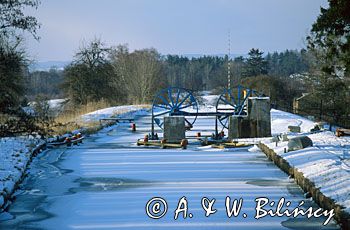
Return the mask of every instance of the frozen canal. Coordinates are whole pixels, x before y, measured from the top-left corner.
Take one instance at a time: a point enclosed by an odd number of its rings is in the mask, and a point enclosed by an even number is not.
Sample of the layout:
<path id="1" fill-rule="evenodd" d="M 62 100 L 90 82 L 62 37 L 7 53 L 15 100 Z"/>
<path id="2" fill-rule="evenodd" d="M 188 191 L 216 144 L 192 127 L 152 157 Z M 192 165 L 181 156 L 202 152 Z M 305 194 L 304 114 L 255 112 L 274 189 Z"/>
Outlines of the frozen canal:
<path id="1" fill-rule="evenodd" d="M 254 198 L 265 197 L 276 202 L 282 197 L 291 202 L 295 208 L 304 197 L 299 187 L 274 165 L 260 152 L 249 152 L 247 148 L 222 151 L 215 149 L 192 146 L 187 150 L 143 148 L 135 145 L 136 139 L 143 136 L 145 130 L 149 128 L 149 117 L 144 117 L 137 121 L 139 131 L 135 133 L 129 132 L 129 124 L 119 126 L 109 131 L 104 131 L 87 139 L 84 144 L 76 147 L 56 149 L 44 152 L 33 161 L 30 172 L 9 211 L 11 220 L 0 222 L 0 229 L 189 229 L 337 229 L 333 224 L 322 228 L 323 219 L 308 219 L 302 216 L 296 219 L 285 217 L 266 217 L 258 220 L 254 219 L 256 203 Z M 152 219 L 147 216 L 145 206 L 152 197 L 162 197 L 167 201 L 168 210 L 164 217 L 157 219 Z M 242 210 L 237 217 L 227 218 L 225 200 L 228 195 L 233 199 L 243 198 Z M 181 212 L 178 219 L 174 221 L 174 212 L 180 199 L 185 196 L 188 202 L 188 213 L 193 215 L 184 219 Z M 216 200 L 214 207 L 218 212 L 206 218 L 201 203 L 202 196 Z M 306 200 L 304 207 L 318 207 L 313 203 Z M 211 121 L 202 118 L 197 124 L 205 125 Z M 247 216 L 243 217 L 244 212 Z"/>

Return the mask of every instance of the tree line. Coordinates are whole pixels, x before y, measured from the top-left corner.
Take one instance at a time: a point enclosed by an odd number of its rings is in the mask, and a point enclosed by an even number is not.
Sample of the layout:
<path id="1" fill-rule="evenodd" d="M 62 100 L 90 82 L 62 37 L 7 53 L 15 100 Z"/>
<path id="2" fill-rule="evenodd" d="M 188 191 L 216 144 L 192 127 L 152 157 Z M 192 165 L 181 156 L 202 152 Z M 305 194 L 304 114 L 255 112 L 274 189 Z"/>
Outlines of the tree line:
<path id="1" fill-rule="evenodd" d="M 282 52 L 264 53 L 259 48 L 252 48 L 247 55 L 234 58 L 213 56 L 205 56 L 191 59 L 180 55 L 161 55 L 157 50 L 153 48 L 130 51 L 127 45 L 107 46 L 99 39 L 95 39 L 81 46 L 73 57 L 73 61 L 62 71 L 57 70 L 28 72 L 28 58 L 22 42 L 22 31 L 26 31 L 38 40 L 37 31 L 41 24 L 33 17 L 24 13 L 23 7 L 37 8 L 41 2 L 35 0 L 5 0 L 0 2 L 0 113 L 11 113 L 17 110 L 23 102 L 31 100 L 38 95 L 44 95 L 48 98 L 68 97 L 73 105 L 83 105 L 90 102 L 105 100 L 113 104 L 136 103 L 150 103 L 158 90 L 167 86 L 174 86 L 187 88 L 195 91 L 212 90 L 216 93 L 220 93 L 220 89 L 227 86 L 228 65 L 231 71 L 230 78 L 232 85 L 242 84 L 263 92 L 270 97 L 273 104 L 286 110 L 292 110 L 293 100 L 308 92 L 310 102 L 313 106 L 306 114 L 316 115 L 321 119 L 326 119 L 338 124 L 350 125 L 343 121 L 349 120 L 350 111 L 347 105 L 349 101 L 350 33 L 350 21 L 349 17 L 350 2 L 346 0 L 329 0 L 329 8 L 322 8 L 319 16 L 313 25 L 307 40 L 307 48 L 300 50 L 286 50 Z"/>
<path id="2" fill-rule="evenodd" d="M 302 75 L 310 71 L 310 53 L 305 50 L 286 50 L 282 52 L 269 53 L 266 55 L 258 49 L 252 48 L 246 57 L 240 56 L 230 60 L 227 55 L 223 57 L 215 56 L 205 56 L 194 58 L 176 55 L 162 55 L 155 49 L 143 49 L 130 52 L 127 45 L 120 45 L 113 47 L 106 47 L 98 38 L 88 43 L 83 45 L 75 55 L 73 60 L 62 72 L 54 69 L 47 71 L 34 71 L 26 77 L 27 93 L 33 100 L 36 96 L 43 95 L 49 98 L 56 98 L 69 97 L 74 105 L 83 105 L 89 102 L 105 100 L 112 104 L 135 103 L 151 103 L 154 95 L 159 89 L 169 86 L 186 88 L 194 91 L 211 90 L 219 94 L 223 88 L 227 86 L 228 76 L 228 65 L 230 64 L 230 79 L 233 86 L 242 84 L 260 91 L 271 97 L 273 104 L 282 108 L 291 111 L 294 98 L 301 94 L 305 88 L 299 78 L 291 76 Z"/>
<path id="3" fill-rule="evenodd" d="M 61 73 L 53 70 L 47 72 L 39 71 L 31 73 L 28 77 L 28 85 L 30 92 L 45 94 L 49 97 L 53 95 L 64 95 L 72 100 L 75 105 L 82 105 L 93 101 L 106 100 L 111 103 L 151 103 L 155 94 L 159 89 L 169 86 L 186 88 L 194 91 L 213 90 L 219 93 L 221 89 L 227 86 L 228 65 L 230 64 L 232 85 L 247 84 L 272 95 L 275 102 L 287 100 L 290 107 L 291 106 L 293 98 L 301 89 L 290 85 L 290 81 L 297 82 L 296 78 L 291 80 L 290 75 L 302 74 L 308 71 L 309 65 L 306 56 L 307 51 L 288 50 L 265 55 L 258 49 L 251 49 L 246 58 L 242 56 L 230 60 L 227 55 L 223 57 L 215 56 L 206 56 L 190 59 L 186 57 L 177 55 L 161 55 L 155 48 L 137 50 L 130 52 L 127 45 L 120 45 L 113 47 L 106 47 L 98 38 L 83 45 L 76 53 L 72 62 Z M 41 78 L 43 83 L 39 91 L 35 85 Z M 298 92 L 290 93 L 295 88 Z M 283 67 L 288 65 L 288 69 Z M 61 93 L 57 90 L 61 88 Z"/>

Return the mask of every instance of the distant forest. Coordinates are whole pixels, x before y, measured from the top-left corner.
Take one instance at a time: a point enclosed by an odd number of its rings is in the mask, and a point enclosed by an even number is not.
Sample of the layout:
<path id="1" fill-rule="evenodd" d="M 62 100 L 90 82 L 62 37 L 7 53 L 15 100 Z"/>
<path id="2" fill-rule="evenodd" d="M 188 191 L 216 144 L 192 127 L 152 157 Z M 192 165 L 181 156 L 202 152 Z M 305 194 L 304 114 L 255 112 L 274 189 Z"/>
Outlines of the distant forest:
<path id="1" fill-rule="evenodd" d="M 275 102 L 280 98 L 281 106 L 291 108 L 293 97 L 301 95 L 303 88 L 296 88 L 291 91 L 293 85 L 297 84 L 295 79 L 308 72 L 310 68 L 310 59 L 306 50 L 287 50 L 283 52 L 269 53 L 265 55 L 258 49 L 251 49 L 246 59 L 240 56 L 229 61 L 228 57 L 206 56 L 195 58 L 189 58 L 177 55 L 162 56 L 154 49 L 137 50 L 129 54 L 127 46 L 120 46 L 114 49 L 104 47 L 100 41 L 95 40 L 76 55 L 76 59 L 64 70 L 36 71 L 29 73 L 26 79 L 26 91 L 29 99 L 33 100 L 40 95 L 52 99 L 70 97 L 78 104 L 83 104 L 93 100 L 98 101 L 102 99 L 108 100 L 112 103 L 150 103 L 156 91 L 163 87 L 170 86 L 183 87 L 194 91 L 211 90 L 219 94 L 223 88 L 227 87 L 228 73 L 228 63 L 230 62 L 231 81 L 234 86 L 240 84 L 254 87 L 274 97 Z M 77 71 L 82 72 L 86 65 L 86 72 L 96 72 L 96 78 L 84 76 L 80 77 Z M 153 80 L 148 87 L 141 80 L 146 77 Z M 90 59 L 89 55 L 96 58 L 96 60 Z M 96 63 L 89 64 L 88 60 Z M 100 53 L 94 56 L 93 52 Z M 288 98 L 287 104 L 283 101 Z M 152 89 L 148 93 L 146 89 Z M 150 74 L 155 75 L 150 78 Z M 84 100 L 83 95 L 87 95 Z M 277 88 L 272 85 L 275 84 Z"/>

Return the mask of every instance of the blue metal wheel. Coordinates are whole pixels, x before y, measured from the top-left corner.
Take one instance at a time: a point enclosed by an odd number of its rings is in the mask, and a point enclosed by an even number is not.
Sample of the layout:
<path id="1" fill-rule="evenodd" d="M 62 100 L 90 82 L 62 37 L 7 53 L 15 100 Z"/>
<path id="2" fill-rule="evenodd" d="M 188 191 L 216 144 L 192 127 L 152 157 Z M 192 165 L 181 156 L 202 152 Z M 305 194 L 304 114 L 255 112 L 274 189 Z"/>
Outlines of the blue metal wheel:
<path id="1" fill-rule="evenodd" d="M 254 97 L 253 96 L 259 97 L 263 95 L 254 90 L 238 85 L 236 88 L 230 89 L 225 88 L 223 92 L 218 99 L 216 106 L 216 112 L 219 113 L 230 113 L 230 115 L 228 115 L 218 116 L 218 119 L 223 128 L 228 128 L 228 123 L 229 119 L 227 119 L 231 116 L 241 116 L 243 117 L 248 115 L 247 105 L 249 96 L 250 97 Z"/>
<path id="2" fill-rule="evenodd" d="M 163 130 L 163 116 L 185 116 L 185 122 L 187 127 L 191 128 L 195 122 L 197 118 L 198 110 L 198 105 L 197 101 L 193 95 L 191 91 L 183 88 L 171 87 L 162 90 L 158 92 L 158 93 L 154 99 L 152 107 L 152 127 L 154 122 Z"/>

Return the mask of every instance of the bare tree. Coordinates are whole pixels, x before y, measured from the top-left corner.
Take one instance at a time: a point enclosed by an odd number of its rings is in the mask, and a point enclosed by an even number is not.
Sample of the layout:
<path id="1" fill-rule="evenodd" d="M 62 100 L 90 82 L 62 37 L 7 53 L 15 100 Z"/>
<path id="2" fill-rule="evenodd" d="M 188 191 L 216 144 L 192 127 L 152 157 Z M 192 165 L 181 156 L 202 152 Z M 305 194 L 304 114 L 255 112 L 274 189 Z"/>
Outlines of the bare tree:
<path id="1" fill-rule="evenodd" d="M 142 103 L 149 102 L 153 96 L 154 92 L 159 88 L 161 81 L 161 70 L 162 70 L 160 58 L 160 54 L 154 49 L 147 49 L 139 50 L 129 53 L 128 49 L 126 45 L 122 45 L 117 47 L 111 57 L 114 69 L 119 76 L 123 83 L 123 87 L 127 93 L 127 96 L 132 103 Z"/>
<path id="2" fill-rule="evenodd" d="M 40 25 L 35 17 L 26 15 L 25 14 L 24 8 L 28 7 L 37 9 L 40 3 L 40 0 L 0 0 L 0 30 L 1 34 L 7 37 L 11 35 L 15 35 L 15 31 L 18 30 L 27 31 L 32 34 L 35 39 L 39 39 L 39 36 L 37 34 L 37 29 L 40 28 Z"/>
<path id="3" fill-rule="evenodd" d="M 66 68 L 64 73 L 65 77 L 64 87 L 69 97 L 73 100 L 75 104 L 85 104 L 89 102 L 105 99 L 111 103 L 115 103 L 119 101 L 120 92 L 118 76 L 114 72 L 109 59 L 110 53 L 110 48 L 107 48 L 99 39 L 95 39 L 87 45 L 82 46 L 76 54 L 73 62 Z"/>

